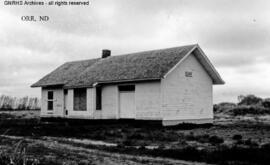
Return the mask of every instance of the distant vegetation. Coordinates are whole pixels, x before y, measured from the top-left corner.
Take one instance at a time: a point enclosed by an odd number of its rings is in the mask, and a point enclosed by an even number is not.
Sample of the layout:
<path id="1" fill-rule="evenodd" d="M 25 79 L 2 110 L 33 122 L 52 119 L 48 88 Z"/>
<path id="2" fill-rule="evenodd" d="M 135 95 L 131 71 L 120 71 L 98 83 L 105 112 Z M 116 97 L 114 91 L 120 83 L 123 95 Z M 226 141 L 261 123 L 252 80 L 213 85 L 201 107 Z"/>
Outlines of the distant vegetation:
<path id="1" fill-rule="evenodd" d="M 39 110 L 40 108 L 40 102 L 39 98 L 35 97 L 30 97 L 26 96 L 21 98 L 8 96 L 6 95 L 1 95 L 0 98 L 0 110 Z"/>
<path id="2" fill-rule="evenodd" d="M 77 164 L 75 162 L 84 161 L 78 164 L 108 164 L 99 161 L 104 159 L 104 155 L 128 154 L 134 161 L 138 156 L 140 159 L 140 164 L 158 164 L 152 157 L 169 158 L 188 161 L 205 162 L 210 164 L 227 165 L 262 165 L 269 164 L 270 160 L 269 154 L 270 152 L 270 120 L 269 116 L 258 116 L 270 114 L 270 99 L 266 99 L 251 95 L 240 95 L 237 103 L 224 102 L 214 105 L 215 117 L 214 124 L 196 125 L 187 123 L 172 127 L 163 127 L 145 122 L 141 123 L 124 121 L 112 123 L 101 121 L 89 121 L 88 125 L 86 121 L 54 122 L 41 122 L 39 115 L 40 111 L 22 111 L 4 112 L 0 113 L 0 157 L 0 165 L 3 164 L 55 164 Z M 26 97 L 22 98 L 17 98 L 5 96 L 0 96 L 0 106 L 6 109 L 37 109 L 35 107 L 39 107 L 39 99 Z M 98 140 L 114 144 L 114 146 L 98 145 L 87 142 Z M 122 162 L 119 164 L 127 164 L 125 159 L 118 155 L 116 159 Z M 151 156 L 152 161 L 141 160 L 141 156 L 146 157 Z M 116 160 L 114 155 L 106 158 L 111 164 L 111 160 Z M 105 152 L 102 155 L 100 151 Z M 97 160 L 98 163 L 93 163 Z"/>
<path id="3" fill-rule="evenodd" d="M 241 95 L 239 96 L 238 97 L 238 103 L 226 102 L 219 103 L 214 105 L 214 111 L 216 114 L 223 113 L 234 116 L 249 115 L 264 115 L 269 114 L 270 116 L 270 98 L 265 98 L 265 99 L 258 97 L 254 95 Z M 0 95 L 0 111 L 7 110 L 40 110 L 40 99 L 36 97 L 30 97 L 26 96 L 21 98 L 4 95 Z"/>
<path id="4" fill-rule="evenodd" d="M 263 99 L 254 95 L 249 95 L 243 96 L 245 95 L 241 95 L 239 96 L 238 97 L 238 103 L 222 102 L 224 103 L 215 104 L 214 107 L 214 112 L 217 113 L 222 113 L 229 114 L 234 116 L 247 115 L 263 115 L 270 114 L 270 98 Z"/>

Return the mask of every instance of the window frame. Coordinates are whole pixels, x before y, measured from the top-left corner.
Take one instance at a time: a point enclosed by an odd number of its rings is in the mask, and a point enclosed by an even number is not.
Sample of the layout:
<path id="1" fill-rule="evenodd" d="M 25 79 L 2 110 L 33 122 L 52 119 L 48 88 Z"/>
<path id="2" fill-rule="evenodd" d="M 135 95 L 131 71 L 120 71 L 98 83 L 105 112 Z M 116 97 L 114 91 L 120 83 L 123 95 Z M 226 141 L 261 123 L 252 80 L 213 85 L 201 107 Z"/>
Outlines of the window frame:
<path id="1" fill-rule="evenodd" d="M 193 77 L 193 72 L 191 71 L 185 71 L 185 77 Z"/>
<path id="2" fill-rule="evenodd" d="M 87 111 L 87 88 L 75 88 L 73 91 L 73 110 L 76 111 Z M 75 98 L 77 96 L 80 98 L 76 98 L 77 99 L 79 99 L 79 105 L 77 105 L 79 106 L 75 105 Z M 76 93 L 80 91 L 80 90 L 84 92 L 82 93 Z M 82 101 L 83 99 L 84 103 L 80 103 L 80 101 Z M 84 106 L 82 109 L 81 105 L 85 105 Z M 76 108 L 78 107 L 78 109 Z M 84 97 L 86 98 L 83 98 Z"/>
<path id="3" fill-rule="evenodd" d="M 134 92 L 136 87 L 135 84 L 128 84 L 124 85 L 119 85 L 118 87 L 118 91 L 121 92 Z"/>
<path id="4" fill-rule="evenodd" d="M 54 109 L 54 91 L 50 90 L 48 91 L 47 92 L 47 110 L 49 111 L 53 111 Z M 52 98 L 50 97 L 48 96 L 52 96 Z M 50 93 L 53 95 L 48 94 Z"/>

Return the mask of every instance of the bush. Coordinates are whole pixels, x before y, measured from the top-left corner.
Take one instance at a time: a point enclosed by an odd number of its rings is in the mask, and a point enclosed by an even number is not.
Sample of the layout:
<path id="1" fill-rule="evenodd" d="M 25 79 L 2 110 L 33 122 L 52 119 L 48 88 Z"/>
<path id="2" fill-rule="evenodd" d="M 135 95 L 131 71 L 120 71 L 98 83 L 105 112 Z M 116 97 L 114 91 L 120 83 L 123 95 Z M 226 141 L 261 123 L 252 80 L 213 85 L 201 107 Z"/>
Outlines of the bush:
<path id="1" fill-rule="evenodd" d="M 125 146 L 134 146 L 135 145 L 135 141 L 134 140 L 125 138 L 122 142 L 122 145 Z"/>
<path id="2" fill-rule="evenodd" d="M 215 135 L 213 137 L 212 135 L 209 139 L 209 142 L 214 145 L 223 143 L 224 141 L 224 139 Z"/>
<path id="3" fill-rule="evenodd" d="M 217 104 L 214 105 L 213 109 L 215 113 L 226 113 L 234 116 L 241 115 L 248 115 L 246 114 L 255 115 L 261 115 L 270 114 L 270 98 L 263 99 L 254 95 L 249 95 L 243 96 L 245 95 L 239 95 L 238 98 L 239 102 L 236 104 L 228 102 L 224 102 Z"/>
<path id="4" fill-rule="evenodd" d="M 164 150 L 165 149 L 165 145 L 164 144 L 160 144 L 158 147 L 159 150 Z"/>
<path id="5" fill-rule="evenodd" d="M 208 143 L 210 139 L 209 140 L 210 136 L 208 134 L 204 134 L 206 135 L 197 136 L 197 141 L 201 143 Z"/>
<path id="6" fill-rule="evenodd" d="M 237 141 L 242 140 L 242 135 L 238 134 L 235 134 L 232 138 L 232 139 Z"/>
<path id="7" fill-rule="evenodd" d="M 270 108 L 270 98 L 266 98 L 268 99 L 264 99 L 262 102 L 263 107 L 268 108 Z"/>
<path id="8" fill-rule="evenodd" d="M 213 136 L 209 136 L 208 134 L 198 135 L 194 135 L 193 133 L 189 133 L 191 134 L 186 135 L 186 139 L 192 141 L 197 141 L 201 143 L 210 143 L 214 145 L 223 143 L 224 141 L 224 139 L 215 135 Z"/>
<path id="9" fill-rule="evenodd" d="M 213 108 L 215 113 L 223 113 L 221 112 L 225 113 L 235 107 L 236 107 L 236 104 L 235 103 L 225 102 L 221 102 L 223 103 L 215 104 Z"/>
<path id="10" fill-rule="evenodd" d="M 87 160 L 80 160 L 78 163 L 78 165 L 89 165 L 91 163 Z"/>
<path id="11" fill-rule="evenodd" d="M 269 150 L 270 152 L 270 143 L 265 143 L 267 144 L 263 144 L 261 148 L 265 150 Z"/>
<path id="12" fill-rule="evenodd" d="M 134 132 L 133 134 L 129 135 L 129 138 L 134 139 L 145 139 L 147 135 L 147 134 L 140 132 Z"/>
<path id="13" fill-rule="evenodd" d="M 245 115 L 249 114 L 252 115 L 261 115 L 270 114 L 270 110 L 262 106 L 256 105 L 249 106 L 245 105 L 240 105 L 242 106 L 238 106 L 230 110 L 230 113 L 235 116 L 241 115 Z"/>
<path id="14" fill-rule="evenodd" d="M 0 164 L 2 165 L 6 164 L 10 164 L 10 157 L 8 155 L 1 153 L 0 154 Z"/>
<path id="15" fill-rule="evenodd" d="M 253 142 L 250 138 L 246 140 L 245 139 L 244 144 L 252 147 L 257 147 L 258 146 L 258 142 L 257 144 L 254 140 Z"/>
<path id="16" fill-rule="evenodd" d="M 190 132 L 189 134 L 185 136 L 186 139 L 192 141 L 196 140 L 196 137 L 193 132 Z"/>
<path id="17" fill-rule="evenodd" d="M 262 103 L 263 99 L 254 95 L 249 95 L 245 96 L 242 95 L 238 96 L 239 103 L 237 104 L 239 105 L 257 105 Z"/>

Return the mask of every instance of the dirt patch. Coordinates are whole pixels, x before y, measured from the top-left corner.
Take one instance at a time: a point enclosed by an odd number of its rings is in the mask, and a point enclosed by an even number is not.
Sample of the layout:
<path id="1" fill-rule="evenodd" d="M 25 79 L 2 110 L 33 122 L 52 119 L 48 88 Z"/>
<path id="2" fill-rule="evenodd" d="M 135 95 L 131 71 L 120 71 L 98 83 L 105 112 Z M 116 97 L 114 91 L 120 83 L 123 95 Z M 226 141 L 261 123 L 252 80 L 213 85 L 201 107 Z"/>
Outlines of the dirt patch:
<path id="1" fill-rule="evenodd" d="M 15 145 L 19 142 L 23 140 L 24 145 L 27 149 L 27 151 L 23 158 L 31 160 L 33 159 L 28 159 L 34 156 L 38 159 L 34 160 L 40 164 L 51 164 L 49 163 L 58 164 L 99 164 L 110 164 L 114 165 L 123 164 L 134 164 L 138 165 L 143 164 L 161 164 L 170 165 L 174 164 L 185 165 L 191 165 L 195 163 L 186 161 L 176 160 L 165 158 L 154 157 L 144 156 L 135 156 L 124 154 L 115 153 L 107 152 L 95 149 L 92 149 L 85 147 L 73 145 L 69 143 L 65 143 L 58 141 L 61 139 L 43 138 L 48 140 L 25 138 L 26 137 L 3 136 L 1 137 L 5 139 L 5 142 L 9 141 L 10 143 Z M 6 145 L 6 151 L 8 151 L 12 145 Z M 196 163 L 197 164 L 204 165 L 206 163 Z"/>

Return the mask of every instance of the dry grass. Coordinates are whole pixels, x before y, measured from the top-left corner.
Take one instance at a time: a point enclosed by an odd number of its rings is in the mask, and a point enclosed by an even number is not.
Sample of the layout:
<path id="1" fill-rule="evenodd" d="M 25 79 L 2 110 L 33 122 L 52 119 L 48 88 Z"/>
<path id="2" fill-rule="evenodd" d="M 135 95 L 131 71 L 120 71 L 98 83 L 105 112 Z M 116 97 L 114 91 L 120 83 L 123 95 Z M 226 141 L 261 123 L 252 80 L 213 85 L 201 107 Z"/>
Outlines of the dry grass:
<path id="1" fill-rule="evenodd" d="M 84 164 L 96 164 L 98 165 L 103 164 L 105 165 L 110 164 L 114 165 L 123 164 L 134 164 L 138 165 L 143 164 L 171 165 L 174 164 L 185 165 L 189 165 L 193 164 L 192 162 L 177 160 L 170 159 L 166 158 L 161 158 L 146 156 L 135 156 L 117 153 L 113 153 L 87 147 L 80 146 L 65 142 L 59 139 L 54 139 L 53 141 L 36 139 L 21 137 L 7 137 L 1 137 L 2 142 L 0 144 L 5 146 L 5 151 L 11 155 L 15 153 L 18 155 L 22 154 L 19 152 L 11 151 L 10 145 L 4 145 L 8 142 L 14 144 L 19 144 L 23 140 L 27 149 L 23 156 L 20 156 L 18 160 L 25 160 L 25 162 L 31 163 L 34 161 L 38 164 Z M 22 164 L 22 163 L 17 161 L 17 163 Z M 206 164 L 204 163 L 196 163 L 199 164 Z"/>
<path id="2" fill-rule="evenodd" d="M 213 126 L 189 126 L 189 125 L 171 128 L 125 124 L 119 124 L 79 125 L 66 125 L 62 123 L 48 124 L 39 123 L 38 120 L 29 119 L 29 116 L 36 115 L 16 114 L 9 113 L 9 117 L 13 119 L 11 121 L 16 123 L 9 123 L 10 120 L 3 120 L 0 129 L 0 134 L 12 135 L 16 137 L 28 138 L 27 146 L 37 146 L 26 150 L 27 154 L 32 153 L 27 151 L 33 150 L 32 156 L 35 158 L 47 159 L 52 162 L 61 163 L 57 160 L 65 161 L 69 161 L 69 156 L 73 155 L 72 159 L 81 159 L 86 161 L 99 160 L 95 163 L 107 163 L 110 161 L 117 161 L 108 156 L 106 161 L 102 159 L 96 154 L 92 157 L 87 156 L 87 154 L 77 153 L 74 150 L 67 153 L 62 152 L 63 148 L 46 148 L 46 146 L 55 142 L 67 145 L 71 148 L 74 147 L 97 152 L 113 153 L 117 155 L 128 154 L 133 157 L 131 162 L 128 161 L 127 164 L 138 164 L 142 163 L 153 164 L 154 158 L 141 161 L 133 160 L 138 156 L 154 156 L 178 159 L 182 159 L 196 161 L 202 161 L 212 163 L 224 164 L 227 160 L 231 160 L 235 164 L 240 163 L 249 164 L 243 160 L 247 159 L 254 163 L 263 164 L 264 160 L 269 160 L 264 157 L 268 149 L 263 149 L 267 143 L 270 144 L 270 125 L 262 120 L 258 120 L 235 119 L 225 123 L 219 118 Z M 11 139 L 1 137 L 1 147 L 5 146 L 9 148 L 13 144 Z M 45 144 L 45 148 L 35 144 L 38 139 L 40 143 Z M 101 144 L 111 143 L 114 145 L 106 146 Z M 250 154 L 255 156 L 248 157 L 242 154 Z M 121 157 L 117 163 L 124 161 Z M 28 124 L 19 121 L 28 121 Z M 12 139 L 17 142 L 21 139 Z M 54 155 L 47 155 L 52 152 Z M 240 136 L 243 138 L 235 138 Z M 1 116 L 4 119 L 6 116 Z M 46 150 L 46 153 L 41 152 Z M 40 152 L 40 155 L 36 154 Z M 223 158 L 221 155 L 225 155 Z M 43 149 L 40 151 L 39 148 Z"/>
<path id="3" fill-rule="evenodd" d="M 40 114 L 40 111 L 38 110 L 30 110 L 28 111 L 0 111 L 0 117 L 2 120 L 7 119 L 39 119 L 40 117 L 39 118 Z"/>

